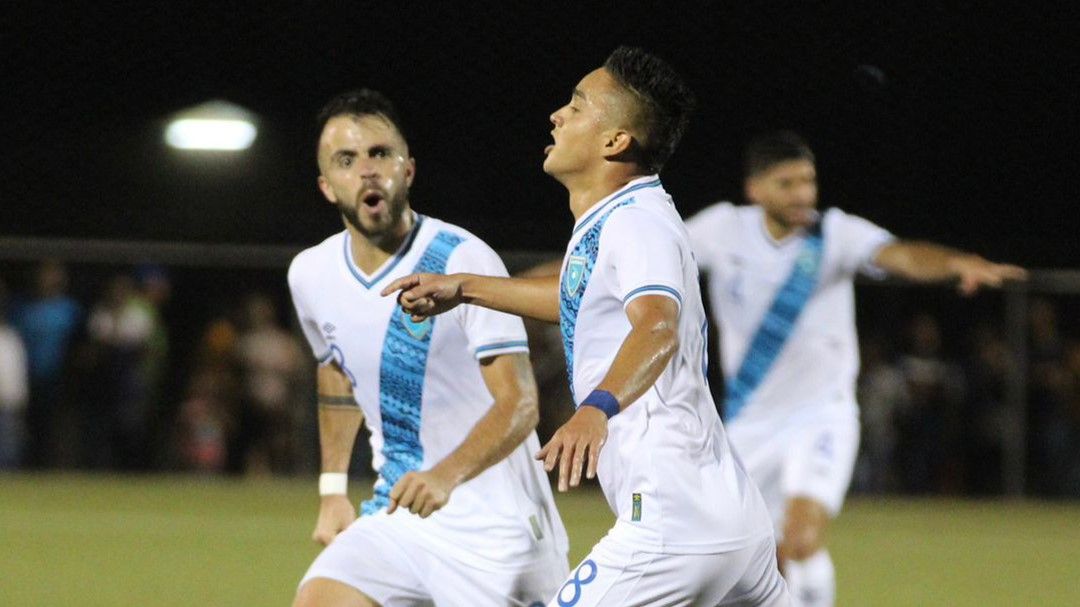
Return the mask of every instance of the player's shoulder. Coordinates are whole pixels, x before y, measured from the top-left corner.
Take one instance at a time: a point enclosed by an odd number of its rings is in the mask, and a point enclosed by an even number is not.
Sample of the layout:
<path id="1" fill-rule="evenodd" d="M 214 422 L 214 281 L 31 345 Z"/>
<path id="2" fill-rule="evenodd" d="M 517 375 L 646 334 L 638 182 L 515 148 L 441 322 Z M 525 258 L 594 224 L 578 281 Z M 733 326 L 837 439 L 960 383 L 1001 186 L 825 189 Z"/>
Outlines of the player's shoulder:
<path id="1" fill-rule="evenodd" d="M 488 243 L 478 236 L 465 228 L 449 222 L 428 216 L 424 216 L 424 226 L 428 232 L 427 239 L 433 239 L 442 234 L 455 239 L 455 245 L 448 261 L 458 271 L 463 271 L 460 264 L 477 259 L 486 261 L 492 258 L 498 259 L 498 255 Z"/>
<path id="2" fill-rule="evenodd" d="M 290 263 L 287 276 L 289 284 L 293 286 L 299 285 L 305 276 L 310 276 L 316 274 L 316 270 L 334 259 L 336 255 L 343 255 L 346 233 L 344 230 L 326 238 L 319 244 L 306 248 L 293 257 Z"/>
<path id="3" fill-rule="evenodd" d="M 837 207 L 831 207 L 822 214 L 822 228 L 826 236 L 830 231 L 837 232 L 844 232 L 852 230 L 858 230 L 867 227 L 878 227 L 873 222 L 860 216 L 845 211 Z"/>

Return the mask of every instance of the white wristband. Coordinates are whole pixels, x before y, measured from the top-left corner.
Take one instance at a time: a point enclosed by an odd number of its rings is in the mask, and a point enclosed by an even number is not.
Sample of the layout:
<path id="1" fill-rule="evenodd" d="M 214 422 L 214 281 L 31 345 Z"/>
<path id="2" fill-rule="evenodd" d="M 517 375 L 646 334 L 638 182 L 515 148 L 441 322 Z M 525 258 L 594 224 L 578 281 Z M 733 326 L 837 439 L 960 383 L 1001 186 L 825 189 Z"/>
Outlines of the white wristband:
<path id="1" fill-rule="evenodd" d="M 325 472 L 320 474 L 319 481 L 319 496 L 336 495 L 347 495 L 348 474 L 343 472 Z"/>

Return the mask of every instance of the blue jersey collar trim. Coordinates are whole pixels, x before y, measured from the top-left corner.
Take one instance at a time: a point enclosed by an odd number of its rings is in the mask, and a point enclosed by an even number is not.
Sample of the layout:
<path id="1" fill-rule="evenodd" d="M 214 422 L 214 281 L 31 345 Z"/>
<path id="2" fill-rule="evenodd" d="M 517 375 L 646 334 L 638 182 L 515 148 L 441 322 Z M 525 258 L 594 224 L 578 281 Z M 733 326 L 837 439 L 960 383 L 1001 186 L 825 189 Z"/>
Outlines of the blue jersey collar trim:
<path id="1" fill-rule="evenodd" d="M 364 278 L 363 274 L 356 265 L 351 255 L 351 233 L 346 231 L 343 250 L 346 265 L 353 276 L 364 288 L 369 289 L 386 277 L 407 254 L 411 249 L 419 232 L 425 216 L 416 213 L 414 225 L 405 240 L 394 255 L 370 281 Z"/>

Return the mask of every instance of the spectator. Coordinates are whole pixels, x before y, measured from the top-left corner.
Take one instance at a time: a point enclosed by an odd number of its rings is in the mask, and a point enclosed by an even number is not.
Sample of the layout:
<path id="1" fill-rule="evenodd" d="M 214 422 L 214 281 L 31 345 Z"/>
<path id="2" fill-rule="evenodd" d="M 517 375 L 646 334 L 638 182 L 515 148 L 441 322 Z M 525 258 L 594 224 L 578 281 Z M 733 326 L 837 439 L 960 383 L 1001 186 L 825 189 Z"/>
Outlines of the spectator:
<path id="1" fill-rule="evenodd" d="M 899 429 L 898 458 L 901 464 L 903 486 L 906 491 L 917 494 L 940 491 L 954 491 L 960 488 L 960 457 L 958 442 L 962 398 L 964 393 L 963 372 L 944 358 L 939 323 L 933 316 L 923 313 L 915 316 L 909 326 L 909 352 L 901 359 L 901 367 L 910 392 L 911 406 L 900 419 Z"/>
<path id="2" fill-rule="evenodd" d="M 26 410 L 27 442 L 25 463 L 28 467 L 39 468 L 53 464 L 58 445 L 57 436 L 58 412 L 61 404 L 65 368 L 71 341 L 81 324 L 83 315 L 82 307 L 66 294 L 68 277 L 65 267 L 57 261 L 45 261 L 37 268 L 35 290 L 33 297 L 15 304 L 11 322 L 20 335 L 26 348 L 30 380 L 29 400 Z"/>
<path id="3" fill-rule="evenodd" d="M 894 458 L 897 440 L 897 418 L 910 407 L 911 398 L 904 374 L 891 358 L 888 353 L 885 341 L 879 337 L 867 338 L 861 347 L 862 359 L 862 369 L 857 386 L 862 432 L 862 438 L 854 475 L 855 490 L 880 494 L 896 489 Z"/>
<path id="4" fill-rule="evenodd" d="M 295 337 L 279 325 L 277 308 L 266 295 L 256 294 L 249 297 L 245 304 L 245 325 L 237 344 L 237 351 L 242 377 L 241 447 L 244 453 L 244 467 L 247 472 L 291 473 L 295 469 L 300 422 L 304 412 L 300 403 L 298 389 L 306 358 Z"/>

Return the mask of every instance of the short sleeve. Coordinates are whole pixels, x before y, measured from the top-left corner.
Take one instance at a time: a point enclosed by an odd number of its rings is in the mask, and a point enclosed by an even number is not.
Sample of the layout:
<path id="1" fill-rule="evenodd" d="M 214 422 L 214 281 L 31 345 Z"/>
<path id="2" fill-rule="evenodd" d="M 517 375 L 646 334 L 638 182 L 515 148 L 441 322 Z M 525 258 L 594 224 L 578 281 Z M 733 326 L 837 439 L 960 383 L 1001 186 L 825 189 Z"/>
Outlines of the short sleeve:
<path id="1" fill-rule="evenodd" d="M 679 233 L 665 220 L 645 210 L 632 207 L 626 207 L 615 212 L 608 220 L 601 235 L 600 249 L 603 261 L 613 269 L 614 287 L 624 306 L 633 300 L 644 295 L 662 295 L 674 299 L 681 307 L 683 299 L 683 265 L 686 246 Z"/>
<path id="2" fill-rule="evenodd" d="M 318 323 L 309 312 L 304 302 L 304 279 L 302 265 L 297 257 L 291 264 L 287 275 L 291 296 L 301 329 L 315 357 L 320 365 L 330 362 L 332 358 L 330 349 L 323 337 Z"/>
<path id="3" fill-rule="evenodd" d="M 706 207 L 685 221 L 694 258 L 700 270 L 705 273 L 714 271 L 714 261 L 720 257 L 720 242 L 724 217 L 730 210 L 732 204 L 723 202 Z"/>
<path id="4" fill-rule="evenodd" d="M 852 274 L 860 272 L 877 277 L 883 276 L 885 272 L 874 264 L 874 259 L 882 247 L 897 240 L 892 233 L 863 218 L 843 212 L 838 209 L 831 209 L 832 220 L 825 227 L 825 239 L 836 238 L 841 256 L 840 263 L 846 272 Z"/>
<path id="5" fill-rule="evenodd" d="M 478 360 L 504 354 L 528 352 L 528 342 L 523 322 L 519 317 L 477 306 L 465 304 L 457 307 L 451 313 L 459 322 L 467 338 L 470 350 Z M 507 277 L 508 273 L 502 260 L 489 246 L 473 236 L 457 247 L 447 262 L 447 273 L 469 273 L 490 276 Z"/>

